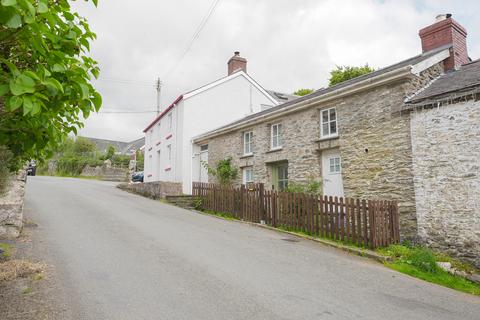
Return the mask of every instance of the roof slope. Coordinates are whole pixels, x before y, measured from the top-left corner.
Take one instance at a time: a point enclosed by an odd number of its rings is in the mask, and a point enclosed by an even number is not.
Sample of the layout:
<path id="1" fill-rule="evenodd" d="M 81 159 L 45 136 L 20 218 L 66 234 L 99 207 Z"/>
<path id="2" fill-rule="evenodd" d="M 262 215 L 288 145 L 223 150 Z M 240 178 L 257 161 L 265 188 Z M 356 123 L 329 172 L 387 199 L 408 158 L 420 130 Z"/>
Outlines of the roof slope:
<path id="1" fill-rule="evenodd" d="M 418 103 L 418 102 L 453 93 L 468 91 L 477 87 L 480 87 L 480 59 L 461 66 L 458 70 L 457 70 L 444 74 L 439 77 L 428 87 L 409 100 L 408 103 Z"/>
<path id="2" fill-rule="evenodd" d="M 276 99 L 278 103 L 282 103 L 294 100 L 300 97 L 296 95 L 283 93 L 272 90 L 267 90 L 269 89 L 265 90 L 274 98 Z"/>
<path id="3" fill-rule="evenodd" d="M 262 116 L 280 111 L 296 104 L 337 90 L 363 81 L 405 67 L 415 65 L 451 47 L 451 43 L 433 50 L 421 54 L 386 67 L 358 77 L 345 81 L 330 87 L 320 89 L 309 94 L 273 107 L 250 115 L 221 127 L 205 133 L 200 136 L 207 135 L 215 131 L 220 131 L 225 128 L 234 126 Z"/>

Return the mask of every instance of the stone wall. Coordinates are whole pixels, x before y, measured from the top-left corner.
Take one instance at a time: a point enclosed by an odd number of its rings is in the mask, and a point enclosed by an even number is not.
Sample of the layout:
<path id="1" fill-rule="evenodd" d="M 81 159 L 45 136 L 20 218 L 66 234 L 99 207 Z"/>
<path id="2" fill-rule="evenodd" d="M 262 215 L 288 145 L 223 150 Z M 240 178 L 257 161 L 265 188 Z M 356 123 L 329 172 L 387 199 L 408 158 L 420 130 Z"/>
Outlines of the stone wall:
<path id="1" fill-rule="evenodd" d="M 209 140 L 209 165 L 213 167 L 218 160 L 231 156 L 234 164 L 239 167 L 253 166 L 255 181 L 265 183 L 268 189 L 271 183 L 269 164 L 277 161 L 288 161 L 289 181 L 305 182 L 312 178 L 320 181 L 322 173 L 321 162 L 322 151 L 331 148 L 339 148 L 342 159 L 342 172 L 345 196 L 366 199 L 399 200 L 401 231 L 402 237 L 415 238 L 417 233 L 411 154 L 410 121 L 409 114 L 399 112 L 404 103 L 405 97 L 417 91 L 442 72 L 440 65 L 436 65 L 416 77 L 397 83 L 378 87 L 369 91 L 365 91 L 325 104 L 319 105 L 238 131 L 221 135 Z M 336 106 L 339 137 L 331 140 L 320 140 L 320 110 Z M 270 126 L 276 123 L 282 123 L 283 150 L 270 152 Z M 254 156 L 242 157 L 243 149 L 242 134 L 246 131 L 253 131 L 253 146 Z M 241 174 L 236 182 L 241 184 Z M 209 181 L 215 181 L 212 176 Z"/>
<path id="2" fill-rule="evenodd" d="M 86 166 L 82 171 L 81 176 L 97 177 L 103 180 L 112 181 L 128 181 L 129 179 L 130 170 L 127 168 L 122 168 L 110 167 L 106 165 L 98 166 L 94 167 L 90 166 Z"/>
<path id="3" fill-rule="evenodd" d="M 480 101 L 470 101 L 411 113 L 413 164 L 419 237 L 431 247 L 472 262 L 480 268 L 480 125 Z"/>
<path id="4" fill-rule="evenodd" d="M 17 177 L 13 177 L 7 193 L 0 197 L 0 238 L 7 239 L 15 238 L 19 236 L 23 226 L 23 208 L 25 192 L 26 174 L 23 170 Z"/>
<path id="5" fill-rule="evenodd" d="M 117 187 L 123 190 L 129 191 L 140 195 L 154 199 L 164 199 L 170 195 L 182 195 L 182 183 L 168 182 L 158 181 L 156 182 L 134 183 L 123 183 L 118 185 Z"/>

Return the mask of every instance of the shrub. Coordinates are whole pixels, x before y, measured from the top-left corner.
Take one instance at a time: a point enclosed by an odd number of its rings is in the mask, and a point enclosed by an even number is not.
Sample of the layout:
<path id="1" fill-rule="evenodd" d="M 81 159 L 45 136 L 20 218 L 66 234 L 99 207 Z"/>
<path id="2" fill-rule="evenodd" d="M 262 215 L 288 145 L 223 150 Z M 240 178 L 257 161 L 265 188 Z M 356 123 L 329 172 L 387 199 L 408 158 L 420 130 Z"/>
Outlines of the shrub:
<path id="1" fill-rule="evenodd" d="M 228 185 L 232 183 L 237 178 L 238 174 L 238 168 L 232 164 L 232 157 L 227 157 L 229 158 L 223 159 L 218 161 L 215 168 L 210 167 L 207 162 L 202 162 L 202 164 L 208 171 L 208 173 L 216 177 L 218 182 L 223 185 Z"/>

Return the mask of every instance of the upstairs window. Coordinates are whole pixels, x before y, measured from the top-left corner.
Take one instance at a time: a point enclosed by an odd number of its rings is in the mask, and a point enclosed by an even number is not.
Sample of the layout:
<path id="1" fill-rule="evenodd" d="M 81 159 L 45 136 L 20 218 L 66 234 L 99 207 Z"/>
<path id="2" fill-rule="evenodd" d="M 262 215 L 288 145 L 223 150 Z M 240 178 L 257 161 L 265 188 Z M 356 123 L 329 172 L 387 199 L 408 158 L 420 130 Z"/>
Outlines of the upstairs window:
<path id="1" fill-rule="evenodd" d="M 172 155 L 172 147 L 170 143 L 168 146 L 167 144 L 167 150 L 168 160 L 171 161 Z"/>
<path id="2" fill-rule="evenodd" d="M 244 140 L 243 138 L 244 155 L 249 155 L 253 153 L 252 147 L 253 133 L 253 132 L 249 131 L 251 132 L 244 132 L 243 136 Z"/>
<path id="3" fill-rule="evenodd" d="M 282 147 L 282 140 L 281 133 L 282 125 L 280 124 L 275 124 L 271 126 L 271 149 L 278 149 Z"/>
<path id="4" fill-rule="evenodd" d="M 172 129 L 173 127 L 173 117 L 172 112 L 170 112 L 167 117 L 168 125 L 169 129 Z"/>
<path id="5" fill-rule="evenodd" d="M 336 109 L 334 108 L 328 108 L 330 109 L 321 110 L 321 138 L 323 138 L 334 137 L 338 135 L 337 124 L 337 120 Z"/>

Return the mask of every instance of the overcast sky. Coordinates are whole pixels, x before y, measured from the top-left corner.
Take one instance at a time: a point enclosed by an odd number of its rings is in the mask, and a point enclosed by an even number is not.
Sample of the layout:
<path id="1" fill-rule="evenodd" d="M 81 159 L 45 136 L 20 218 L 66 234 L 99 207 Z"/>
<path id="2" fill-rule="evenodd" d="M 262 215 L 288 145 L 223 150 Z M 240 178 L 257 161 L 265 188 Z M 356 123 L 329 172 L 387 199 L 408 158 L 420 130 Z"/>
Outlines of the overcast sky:
<path id="1" fill-rule="evenodd" d="M 154 117 L 156 113 L 110 113 L 121 111 L 147 111 L 156 109 L 155 79 L 161 76 L 163 83 L 161 105 L 166 106 L 180 94 L 226 75 L 228 59 L 238 50 L 248 61 L 248 73 L 265 88 L 290 93 L 299 88 L 318 88 L 326 86 L 330 70 L 337 65 L 362 65 L 366 63 L 375 68 L 380 68 L 421 53 L 418 30 L 432 23 L 438 13 L 449 13 L 468 30 L 468 55 L 476 60 L 480 55 L 480 37 L 480 5 L 478 0 L 466 1 L 429 0 L 425 1 L 335 0 L 220 0 L 208 22 L 184 58 L 178 63 L 195 30 L 208 11 L 214 0 L 181 0 L 169 1 L 147 0 L 99 0 L 98 8 L 82 1 L 76 2 L 74 8 L 89 20 L 92 29 L 98 37 L 92 46 L 92 56 L 100 63 L 101 79 L 94 84 L 103 97 L 103 107 L 100 114 L 91 115 L 80 134 L 86 136 L 124 141 L 130 141 L 143 136 L 143 130 Z M 166 74 L 174 65 L 178 65 L 167 78 Z"/>

